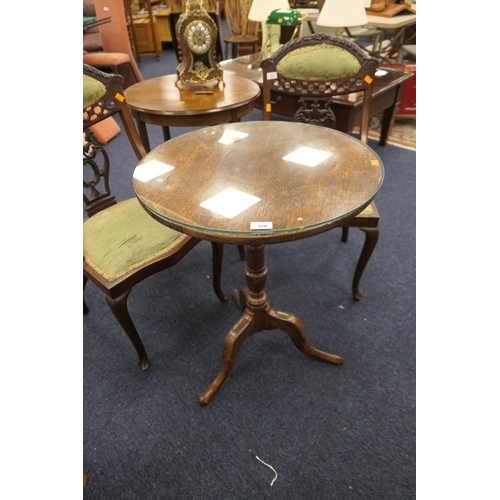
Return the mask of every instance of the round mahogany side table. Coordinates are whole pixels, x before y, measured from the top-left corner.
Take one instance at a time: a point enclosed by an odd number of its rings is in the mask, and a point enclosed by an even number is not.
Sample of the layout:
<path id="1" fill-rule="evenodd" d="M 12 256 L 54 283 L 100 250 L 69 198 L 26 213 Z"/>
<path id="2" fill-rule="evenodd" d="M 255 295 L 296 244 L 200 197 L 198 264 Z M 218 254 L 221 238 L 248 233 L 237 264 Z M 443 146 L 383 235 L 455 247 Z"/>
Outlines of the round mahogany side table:
<path id="1" fill-rule="evenodd" d="M 157 77 L 139 82 L 124 90 L 125 98 L 128 105 L 136 119 L 140 137 L 147 151 L 150 151 L 150 147 L 146 124 L 158 125 L 162 127 L 165 142 L 170 139 L 169 127 L 188 127 L 209 126 L 239 121 L 254 109 L 255 103 L 261 92 L 258 84 L 248 79 L 224 72 L 223 78 L 224 82 L 216 85 L 203 87 L 193 87 L 180 90 L 175 86 L 177 75 L 173 74 Z"/>

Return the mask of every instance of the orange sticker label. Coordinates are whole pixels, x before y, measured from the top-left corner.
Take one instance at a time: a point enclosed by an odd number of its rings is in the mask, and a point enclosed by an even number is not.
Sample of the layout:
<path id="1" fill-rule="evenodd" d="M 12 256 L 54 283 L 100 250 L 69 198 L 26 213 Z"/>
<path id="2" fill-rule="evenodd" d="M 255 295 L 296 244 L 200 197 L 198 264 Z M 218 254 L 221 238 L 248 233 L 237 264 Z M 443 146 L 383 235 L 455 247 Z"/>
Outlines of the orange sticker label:
<path id="1" fill-rule="evenodd" d="M 266 105 L 266 112 L 271 112 L 271 105 L 272 104 L 268 103 Z"/>
<path id="2" fill-rule="evenodd" d="M 374 81 L 373 80 L 369 75 L 366 75 L 364 79 L 365 82 L 369 84 L 370 84 Z"/>
<path id="3" fill-rule="evenodd" d="M 125 100 L 124 96 L 119 93 L 118 92 L 115 96 L 115 98 L 121 102 L 123 102 Z"/>
<path id="4" fill-rule="evenodd" d="M 277 20 L 278 24 L 280 24 L 284 21 L 282 20 L 284 19 L 280 18 Z"/>
<path id="5" fill-rule="evenodd" d="M 379 165 L 379 161 L 376 159 L 372 159 L 371 161 L 371 165 L 373 166 L 377 166 Z"/>

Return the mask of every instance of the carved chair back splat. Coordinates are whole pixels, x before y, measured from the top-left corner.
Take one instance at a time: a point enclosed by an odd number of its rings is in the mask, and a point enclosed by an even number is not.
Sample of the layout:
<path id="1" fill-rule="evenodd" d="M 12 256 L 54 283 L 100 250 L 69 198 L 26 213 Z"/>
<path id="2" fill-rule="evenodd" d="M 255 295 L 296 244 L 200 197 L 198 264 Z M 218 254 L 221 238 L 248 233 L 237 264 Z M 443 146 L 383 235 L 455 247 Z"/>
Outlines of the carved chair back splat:
<path id="1" fill-rule="evenodd" d="M 131 341 L 138 355 L 140 369 L 145 370 L 149 367 L 149 361 L 145 348 L 128 311 L 127 300 L 133 286 L 150 276 L 179 262 L 200 240 L 167 228 L 153 219 L 144 209 L 136 198 L 117 201 L 111 192 L 109 178 L 111 162 L 105 148 L 96 141 L 89 127 L 118 113 L 133 150 L 139 161 L 147 154 L 135 128 L 131 114 L 124 97 L 122 75 L 107 74 L 93 67 L 83 64 L 83 134 L 84 205 L 88 216 L 83 223 L 83 288 L 89 280 L 103 292 L 109 307 Z M 220 300 L 227 300 L 220 287 L 223 246 L 218 243 L 212 243 L 212 266 L 214 291 Z M 83 300 L 84 315 L 90 311 Z"/>
<path id="2" fill-rule="evenodd" d="M 358 45 L 344 37 L 325 34 L 315 34 L 294 39 L 284 44 L 273 54 L 261 62 L 263 77 L 263 120 L 270 120 L 272 111 L 271 91 L 279 97 L 280 92 L 301 96 L 298 100 L 294 120 L 336 129 L 337 120 L 333 108 L 333 99 L 349 99 L 349 95 L 362 93 L 362 114 L 360 130 L 360 140 L 368 145 L 368 136 L 373 83 L 379 62 Z M 380 216 L 374 200 L 365 210 L 342 226 L 342 241 L 347 242 L 349 227 L 359 227 L 365 234 L 365 242 L 354 275 L 352 286 L 353 297 L 358 300 L 363 296 L 359 291 L 359 281 L 378 240 L 379 233 L 378 224 Z"/>

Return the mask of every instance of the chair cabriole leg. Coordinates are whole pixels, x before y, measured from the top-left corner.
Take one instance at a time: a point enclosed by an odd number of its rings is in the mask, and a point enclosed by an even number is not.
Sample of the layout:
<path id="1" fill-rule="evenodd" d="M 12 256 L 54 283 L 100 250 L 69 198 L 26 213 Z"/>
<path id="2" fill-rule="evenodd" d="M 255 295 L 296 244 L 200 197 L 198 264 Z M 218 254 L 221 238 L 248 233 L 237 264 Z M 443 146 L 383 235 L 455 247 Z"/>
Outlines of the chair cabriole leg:
<path id="1" fill-rule="evenodd" d="M 89 311 L 89 310 L 86 304 L 84 296 L 83 297 L 83 314 L 87 314 Z M 85 286 L 88 280 L 89 279 L 85 276 L 83 276 L 83 295 L 85 291 Z"/>
<path id="2" fill-rule="evenodd" d="M 379 235 L 379 228 L 374 228 L 360 227 L 360 230 L 365 231 L 365 242 L 358 261 L 353 280 L 352 289 L 354 299 L 358 300 L 362 298 L 362 295 L 359 291 L 359 282 L 366 266 L 377 243 Z"/>
<path id="3" fill-rule="evenodd" d="M 129 289 L 117 298 L 113 299 L 107 296 L 106 297 L 107 304 L 129 338 L 137 352 L 139 359 L 139 367 L 143 372 L 149 368 L 149 360 L 141 339 L 129 314 L 127 303 L 127 299 L 132 289 Z"/>

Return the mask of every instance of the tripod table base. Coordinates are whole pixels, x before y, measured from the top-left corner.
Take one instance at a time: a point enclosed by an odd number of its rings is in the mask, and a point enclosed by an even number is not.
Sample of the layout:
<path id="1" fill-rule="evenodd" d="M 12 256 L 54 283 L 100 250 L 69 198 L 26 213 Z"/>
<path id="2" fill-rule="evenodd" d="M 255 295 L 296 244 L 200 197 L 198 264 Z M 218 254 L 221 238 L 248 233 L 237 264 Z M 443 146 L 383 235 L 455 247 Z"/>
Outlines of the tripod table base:
<path id="1" fill-rule="evenodd" d="M 247 265 L 245 270 L 248 287 L 240 291 L 233 291 L 233 296 L 240 307 L 245 307 L 243 315 L 227 334 L 224 341 L 222 350 L 223 364 L 219 373 L 213 381 L 199 397 L 199 403 L 203 406 L 207 405 L 211 400 L 232 368 L 237 358 L 241 346 L 245 339 L 254 333 L 263 330 L 280 329 L 288 335 L 298 349 L 308 356 L 331 364 L 340 365 L 343 361 L 342 357 L 315 349 L 307 341 L 303 325 L 299 318 L 293 314 L 274 309 L 270 306 L 264 289 L 267 270 L 264 261 L 264 245 L 254 246 L 248 245 Z"/>

